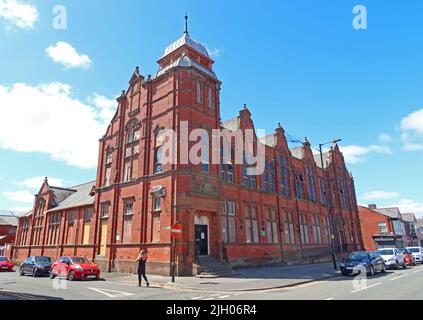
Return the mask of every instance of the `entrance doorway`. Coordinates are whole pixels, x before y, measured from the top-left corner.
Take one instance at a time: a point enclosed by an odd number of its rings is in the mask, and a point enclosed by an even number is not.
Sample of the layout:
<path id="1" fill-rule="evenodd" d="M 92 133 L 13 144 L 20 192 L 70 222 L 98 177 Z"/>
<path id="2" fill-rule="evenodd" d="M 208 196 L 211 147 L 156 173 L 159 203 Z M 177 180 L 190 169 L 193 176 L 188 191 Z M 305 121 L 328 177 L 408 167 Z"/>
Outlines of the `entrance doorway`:
<path id="1" fill-rule="evenodd" d="M 208 236 L 208 225 L 204 225 L 196 224 L 195 227 L 195 242 L 197 254 L 201 256 L 202 255 L 209 255 Z"/>

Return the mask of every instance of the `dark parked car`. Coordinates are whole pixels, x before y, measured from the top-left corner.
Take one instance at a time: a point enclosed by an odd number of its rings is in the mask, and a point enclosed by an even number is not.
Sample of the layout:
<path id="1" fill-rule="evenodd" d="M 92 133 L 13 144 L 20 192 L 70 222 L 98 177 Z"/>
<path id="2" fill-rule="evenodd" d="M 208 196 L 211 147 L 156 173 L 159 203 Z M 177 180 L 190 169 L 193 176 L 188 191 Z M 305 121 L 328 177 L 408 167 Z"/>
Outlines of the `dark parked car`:
<path id="1" fill-rule="evenodd" d="M 362 271 L 366 270 L 367 275 L 372 276 L 377 271 L 384 273 L 386 272 L 386 267 L 383 259 L 378 253 L 374 252 L 366 252 L 353 252 L 349 255 L 347 259 L 343 261 L 340 265 L 342 275 L 358 274 Z"/>
<path id="2" fill-rule="evenodd" d="M 20 269 L 20 275 L 22 276 L 27 275 L 31 275 L 35 277 L 42 275 L 49 275 L 49 272 L 53 263 L 53 261 L 50 257 L 44 256 L 32 256 L 28 258 L 21 264 Z"/>

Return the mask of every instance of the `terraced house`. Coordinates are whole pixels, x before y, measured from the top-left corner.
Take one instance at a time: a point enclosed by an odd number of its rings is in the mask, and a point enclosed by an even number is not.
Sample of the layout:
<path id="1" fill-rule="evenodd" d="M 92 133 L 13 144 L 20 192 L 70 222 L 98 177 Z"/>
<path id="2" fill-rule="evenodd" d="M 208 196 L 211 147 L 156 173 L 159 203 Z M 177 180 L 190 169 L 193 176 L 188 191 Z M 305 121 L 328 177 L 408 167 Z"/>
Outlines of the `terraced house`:
<path id="1" fill-rule="evenodd" d="M 265 145 L 265 172 L 261 175 L 247 175 L 246 164 L 235 164 L 232 160 L 219 163 L 182 164 L 179 160 L 185 155 L 178 151 L 176 164 L 164 164 L 164 140 L 161 129 L 171 129 L 180 134 L 182 121 L 188 123 L 188 132 L 200 127 L 209 132 L 213 129 L 227 129 L 234 132 L 255 128 L 248 106 L 243 107 L 235 118 L 224 122 L 220 121 L 220 97 L 221 83 L 213 70 L 214 63 L 205 47 L 191 38 L 186 27 L 184 35 L 167 47 L 159 61 L 157 74 L 144 77 L 137 66 L 129 81 L 129 86 L 117 100 L 117 110 L 104 136 L 100 138 L 97 176 L 95 181 L 66 189 L 49 186 L 47 178 L 35 198 L 33 210 L 20 219 L 16 246 L 14 252 L 16 258 L 22 259 L 31 254 L 43 254 L 55 257 L 64 254 L 80 254 L 95 260 L 106 271 L 128 272 L 136 270 L 134 260 L 141 248 L 149 252 L 149 273 L 169 275 L 172 253 L 171 227 L 176 221 L 183 224 L 182 238 L 178 239 L 176 249 L 177 275 L 187 275 L 199 273 L 208 266 L 222 264 L 236 266 L 307 262 L 330 259 L 332 233 L 337 254 L 362 247 L 361 237 L 353 178 L 346 168 L 342 154 L 335 143 L 326 154 L 322 165 L 319 155 L 313 154 L 310 144 L 306 139 L 300 148 L 289 149 L 282 125 L 277 125 L 274 133 L 262 138 L 254 137 L 254 149 L 260 143 Z M 201 155 L 210 160 L 210 155 Z"/>

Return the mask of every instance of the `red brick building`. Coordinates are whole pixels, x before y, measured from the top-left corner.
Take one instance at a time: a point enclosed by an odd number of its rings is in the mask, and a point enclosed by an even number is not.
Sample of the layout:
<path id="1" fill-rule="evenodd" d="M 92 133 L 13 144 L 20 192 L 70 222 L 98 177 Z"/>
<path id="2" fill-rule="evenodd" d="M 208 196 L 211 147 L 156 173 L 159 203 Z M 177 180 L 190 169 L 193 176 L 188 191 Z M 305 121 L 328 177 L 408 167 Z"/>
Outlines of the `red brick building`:
<path id="1" fill-rule="evenodd" d="M 330 238 L 330 225 L 333 220 L 334 239 L 337 253 L 360 248 L 362 244 L 354 182 L 345 165 L 343 157 L 336 143 L 324 156 L 324 168 L 306 140 L 301 147 L 289 150 L 283 128 L 279 124 L 274 133 L 260 139 L 254 136 L 254 149 L 259 142 L 265 144 L 266 163 L 264 175 L 247 176 L 244 164 L 182 164 L 183 151 L 178 150 L 176 164 L 162 164 L 164 141 L 160 134 L 161 129 L 173 129 L 179 136 L 182 132 L 181 122 L 187 121 L 189 133 L 196 128 L 211 129 L 227 129 L 233 132 L 255 128 L 250 112 L 245 105 L 237 117 L 222 123 L 220 119 L 220 96 L 221 84 L 213 70 L 213 61 L 204 46 L 193 40 L 186 31 L 183 36 L 166 48 L 164 55 L 158 60 L 159 68 L 155 76 L 142 76 L 138 66 L 129 81 L 129 86 L 117 100 L 117 110 L 105 134 L 100 140 L 96 182 L 66 189 L 49 186 L 47 179 L 35 199 L 33 212 L 20 220 L 16 256 L 19 260 L 30 254 L 45 254 L 55 257 L 67 253 L 86 255 L 100 264 L 105 271 L 135 271 L 134 260 L 141 248 L 149 251 L 149 273 L 169 274 L 172 254 L 171 226 L 176 222 L 183 223 L 183 236 L 178 241 L 176 251 L 177 273 L 182 276 L 199 272 L 198 265 L 202 263 L 201 257 L 209 256 L 234 266 L 257 265 L 278 262 L 285 263 L 308 262 L 328 259 L 331 253 Z M 328 201 L 323 192 L 325 176 L 327 185 Z"/>
<path id="2" fill-rule="evenodd" d="M 11 248 L 10 246 L 15 242 L 15 240 L 17 229 L 18 220 L 17 216 L 13 215 L 12 213 L 0 211 L 0 255 L 7 255 Z"/>
<path id="3" fill-rule="evenodd" d="M 383 214 L 376 211 L 372 210 L 372 208 L 362 206 L 358 206 L 361 228 L 364 249 L 368 251 L 375 251 L 378 247 L 375 240 L 380 243 L 384 241 L 389 246 L 391 245 L 395 247 L 395 239 L 392 222 L 389 217 Z"/>

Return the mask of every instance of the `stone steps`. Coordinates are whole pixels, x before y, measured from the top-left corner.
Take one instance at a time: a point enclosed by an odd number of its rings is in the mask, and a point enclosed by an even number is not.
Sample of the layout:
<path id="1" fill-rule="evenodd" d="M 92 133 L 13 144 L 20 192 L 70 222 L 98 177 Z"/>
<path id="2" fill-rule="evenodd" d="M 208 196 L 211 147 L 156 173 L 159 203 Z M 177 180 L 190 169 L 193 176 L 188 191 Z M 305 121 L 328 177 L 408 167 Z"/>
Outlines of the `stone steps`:
<path id="1" fill-rule="evenodd" d="M 215 257 L 205 256 L 203 257 L 199 257 L 198 260 L 200 269 L 200 273 L 196 275 L 196 277 L 203 278 L 215 278 L 229 276 L 233 275 L 234 273 L 229 265 L 214 258 Z"/>

